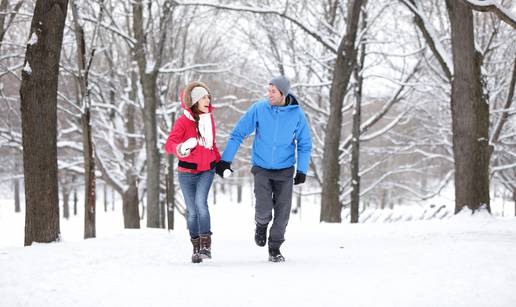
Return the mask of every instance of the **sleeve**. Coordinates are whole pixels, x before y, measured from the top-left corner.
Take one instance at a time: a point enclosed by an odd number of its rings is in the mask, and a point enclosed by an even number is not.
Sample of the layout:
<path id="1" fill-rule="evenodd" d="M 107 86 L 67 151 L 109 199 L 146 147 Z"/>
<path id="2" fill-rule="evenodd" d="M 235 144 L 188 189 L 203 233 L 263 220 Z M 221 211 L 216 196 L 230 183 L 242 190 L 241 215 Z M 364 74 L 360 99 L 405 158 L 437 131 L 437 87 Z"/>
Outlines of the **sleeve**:
<path id="1" fill-rule="evenodd" d="M 228 162 L 232 162 L 234 157 L 238 151 L 239 147 L 243 140 L 254 132 L 256 128 L 257 120 L 256 111 L 258 103 L 255 103 L 242 117 L 237 124 L 230 134 L 226 147 L 222 155 L 221 159 Z"/>
<path id="2" fill-rule="evenodd" d="M 183 138 L 184 138 L 185 128 L 181 120 L 179 118 L 174 124 L 165 144 L 165 150 L 167 154 L 173 154 L 179 157 L 180 157 L 177 150 L 178 150 L 178 144 L 179 146 L 182 142 Z"/>
<path id="3" fill-rule="evenodd" d="M 312 145 L 310 128 L 306 119 L 304 112 L 301 109 L 300 116 L 300 120 L 297 133 L 296 131 L 297 155 L 298 160 L 297 163 L 297 171 L 306 174 L 308 170 L 309 163 L 311 154 Z"/>

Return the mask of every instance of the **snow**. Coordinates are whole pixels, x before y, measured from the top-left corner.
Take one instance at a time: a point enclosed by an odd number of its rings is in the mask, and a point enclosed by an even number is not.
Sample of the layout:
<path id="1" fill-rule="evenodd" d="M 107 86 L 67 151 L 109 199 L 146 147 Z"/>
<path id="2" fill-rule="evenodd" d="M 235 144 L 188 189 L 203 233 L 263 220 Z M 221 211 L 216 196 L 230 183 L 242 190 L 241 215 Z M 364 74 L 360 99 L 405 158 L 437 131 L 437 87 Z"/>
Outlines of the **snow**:
<path id="1" fill-rule="evenodd" d="M 147 74 L 151 74 L 155 69 L 155 61 L 153 60 L 148 60 L 146 63 L 145 73 Z"/>
<path id="2" fill-rule="evenodd" d="M 29 45 L 33 45 L 37 44 L 38 40 L 38 37 L 36 33 L 34 31 L 31 35 L 31 36 L 28 42 Z"/>
<path id="3" fill-rule="evenodd" d="M 100 200 L 97 210 L 97 239 L 82 240 L 82 215 L 73 216 L 68 220 L 61 220 L 62 242 L 21 247 L 23 239 L 23 213 L 14 214 L 11 200 L 0 200 L 0 306 L 265 306 L 425 306 L 507 307 L 516 305 L 516 261 L 516 219 L 494 217 L 481 210 L 473 216 L 468 209 L 449 219 L 411 222 L 350 224 L 322 224 L 318 222 L 318 205 L 303 203 L 302 212 L 291 217 L 282 251 L 287 260 L 284 264 L 267 262 L 267 250 L 254 245 L 252 193 L 245 191 L 243 204 L 237 204 L 220 194 L 216 205 L 211 204 L 213 240 L 213 260 L 197 264 L 190 263 L 190 245 L 184 219 L 176 214 L 176 230 L 170 232 L 160 229 L 124 230 L 120 210 L 104 212 Z"/>
<path id="4" fill-rule="evenodd" d="M 502 1 L 494 0 L 466 0 L 470 3 L 476 6 L 480 7 L 485 6 L 483 7 L 493 6 L 495 7 L 512 20 L 516 22 L 516 6 L 512 5 L 509 9 L 503 6 L 501 2 Z M 511 4 L 510 1 L 509 4 Z"/>
<path id="5" fill-rule="evenodd" d="M 32 73 L 32 70 L 30 65 L 28 61 L 26 61 L 26 63 L 23 69 L 23 71 L 29 75 L 33 74 Z"/>

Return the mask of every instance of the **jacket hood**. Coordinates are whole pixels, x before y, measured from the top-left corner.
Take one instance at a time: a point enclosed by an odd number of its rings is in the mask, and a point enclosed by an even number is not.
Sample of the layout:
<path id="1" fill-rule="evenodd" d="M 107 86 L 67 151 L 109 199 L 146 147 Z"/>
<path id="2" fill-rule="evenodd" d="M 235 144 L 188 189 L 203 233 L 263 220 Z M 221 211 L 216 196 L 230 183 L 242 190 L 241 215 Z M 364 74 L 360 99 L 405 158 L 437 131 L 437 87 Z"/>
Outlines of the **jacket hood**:
<path id="1" fill-rule="evenodd" d="M 183 91 L 181 95 L 181 107 L 184 109 L 190 109 L 193 105 L 191 94 L 193 88 L 198 86 L 202 87 L 206 89 L 209 95 L 210 101 L 210 106 L 211 106 L 213 99 L 212 93 L 211 92 L 209 88 L 203 83 L 198 81 L 194 81 L 194 82 L 189 83 Z M 211 107 L 210 110 L 211 112 Z"/>
<path id="2" fill-rule="evenodd" d="M 285 106 L 294 105 L 299 105 L 299 104 L 296 97 L 292 94 L 288 94 L 286 98 L 285 97 L 286 102 L 287 102 Z"/>
<path id="3" fill-rule="evenodd" d="M 262 101 L 266 101 L 270 108 L 275 107 L 279 108 L 281 110 L 287 110 L 297 108 L 299 107 L 299 103 L 296 97 L 292 94 L 288 94 L 285 99 L 286 100 L 286 104 L 282 106 L 272 106 L 268 98 L 267 98 Z"/>

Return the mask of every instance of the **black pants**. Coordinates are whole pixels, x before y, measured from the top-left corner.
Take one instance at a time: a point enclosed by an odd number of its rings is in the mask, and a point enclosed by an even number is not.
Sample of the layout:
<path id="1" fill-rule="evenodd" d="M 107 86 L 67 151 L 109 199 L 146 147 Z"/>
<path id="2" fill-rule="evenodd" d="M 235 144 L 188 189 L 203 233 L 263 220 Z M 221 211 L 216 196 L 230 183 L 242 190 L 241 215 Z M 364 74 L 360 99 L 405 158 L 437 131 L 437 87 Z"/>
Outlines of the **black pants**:
<path id="1" fill-rule="evenodd" d="M 293 181 L 294 167 L 278 170 L 270 170 L 254 166 L 251 170 L 254 176 L 254 189 L 256 202 L 255 211 L 255 218 L 256 222 L 262 225 L 266 225 L 272 220 L 274 220 L 270 229 L 268 243 L 270 247 L 280 247 L 284 240 L 284 235 L 289 219 L 292 201 Z"/>

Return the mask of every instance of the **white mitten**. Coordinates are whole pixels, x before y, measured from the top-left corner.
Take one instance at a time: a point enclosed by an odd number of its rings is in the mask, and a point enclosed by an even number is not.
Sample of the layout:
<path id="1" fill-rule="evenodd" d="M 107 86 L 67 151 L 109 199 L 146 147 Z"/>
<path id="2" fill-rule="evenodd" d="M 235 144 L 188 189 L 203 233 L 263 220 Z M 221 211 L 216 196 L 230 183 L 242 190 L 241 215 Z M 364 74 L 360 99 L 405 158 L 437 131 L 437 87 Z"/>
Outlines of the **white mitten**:
<path id="1" fill-rule="evenodd" d="M 177 146 L 177 152 L 179 157 L 183 158 L 187 157 L 190 153 L 191 149 L 185 148 L 182 143 Z"/>
<path id="2" fill-rule="evenodd" d="M 229 169 L 225 169 L 227 170 L 224 170 L 223 174 L 223 178 L 227 178 L 231 176 L 232 175 L 232 171 Z"/>
<path id="3" fill-rule="evenodd" d="M 197 146 L 197 140 L 194 138 L 190 138 L 183 143 L 178 145 L 178 154 L 182 157 L 187 157 L 190 153 L 192 149 L 196 146 Z"/>
<path id="4" fill-rule="evenodd" d="M 182 145 L 185 149 L 190 149 L 190 150 L 197 146 L 197 139 L 195 138 L 189 138 L 189 139 L 185 141 Z"/>

